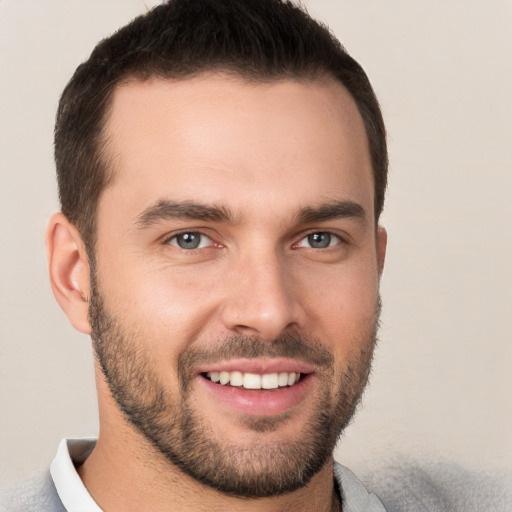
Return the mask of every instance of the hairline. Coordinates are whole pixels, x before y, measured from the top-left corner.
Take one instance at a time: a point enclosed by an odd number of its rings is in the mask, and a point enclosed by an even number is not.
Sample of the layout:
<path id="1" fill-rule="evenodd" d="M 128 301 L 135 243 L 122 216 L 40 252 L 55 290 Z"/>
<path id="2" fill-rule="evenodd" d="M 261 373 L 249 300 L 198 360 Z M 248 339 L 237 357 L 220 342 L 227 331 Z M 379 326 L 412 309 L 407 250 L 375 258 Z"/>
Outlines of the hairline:
<path id="1" fill-rule="evenodd" d="M 375 228 L 378 229 L 378 213 L 376 209 L 376 170 L 372 160 L 368 127 L 357 100 L 345 84 L 329 70 L 320 68 L 313 70 L 307 70 L 303 72 L 259 73 L 231 66 L 218 65 L 172 75 L 157 70 L 147 73 L 129 72 L 116 80 L 113 84 L 109 84 L 109 92 L 106 98 L 100 122 L 100 131 L 95 149 L 103 175 L 103 185 L 100 193 L 97 198 L 90 227 L 90 233 L 82 234 L 89 256 L 93 255 L 97 239 L 97 230 L 98 208 L 104 191 L 115 183 L 116 177 L 120 170 L 116 165 L 116 154 L 109 150 L 111 138 L 107 130 L 112 112 L 114 97 L 116 93 L 121 87 L 149 82 L 153 80 L 160 80 L 168 82 L 184 82 L 201 77 L 226 77 L 235 81 L 251 84 L 269 85 L 287 81 L 302 83 L 323 83 L 330 82 L 339 86 L 348 94 L 355 105 L 364 127 L 367 149 L 371 164 L 373 191 L 373 205 Z"/>

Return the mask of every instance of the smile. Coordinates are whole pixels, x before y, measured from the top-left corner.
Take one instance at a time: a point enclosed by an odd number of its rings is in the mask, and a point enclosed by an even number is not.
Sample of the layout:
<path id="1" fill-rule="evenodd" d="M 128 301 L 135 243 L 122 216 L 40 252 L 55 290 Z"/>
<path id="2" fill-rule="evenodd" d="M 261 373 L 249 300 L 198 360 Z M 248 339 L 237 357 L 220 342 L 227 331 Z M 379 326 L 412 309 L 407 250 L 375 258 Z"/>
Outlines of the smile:
<path id="1" fill-rule="evenodd" d="M 208 396 L 207 402 L 214 403 L 222 409 L 252 416 L 275 416 L 286 412 L 298 406 L 312 390 L 316 379 L 314 373 L 302 372 L 281 371 L 269 373 L 256 373 L 255 368 L 250 371 L 243 372 L 239 370 L 208 371 L 198 374 L 201 378 L 197 381 Z"/>
<path id="2" fill-rule="evenodd" d="M 237 371 L 223 371 L 219 372 L 215 371 L 206 373 L 206 377 L 213 382 L 226 386 L 242 387 L 246 389 L 255 390 L 262 389 L 269 390 L 292 386 L 299 382 L 301 374 L 294 372 L 286 372 L 261 374 Z"/>

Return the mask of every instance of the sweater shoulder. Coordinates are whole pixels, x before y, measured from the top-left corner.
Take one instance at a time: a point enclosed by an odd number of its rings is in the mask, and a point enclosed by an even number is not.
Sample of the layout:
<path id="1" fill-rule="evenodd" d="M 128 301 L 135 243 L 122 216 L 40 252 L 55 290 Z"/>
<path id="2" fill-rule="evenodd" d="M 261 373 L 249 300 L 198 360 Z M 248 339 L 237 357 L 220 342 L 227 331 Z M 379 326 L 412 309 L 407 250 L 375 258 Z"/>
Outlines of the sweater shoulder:
<path id="1" fill-rule="evenodd" d="M 36 476 L 0 494 L 0 512 L 66 512 L 58 495 L 49 470 L 44 473 Z"/>

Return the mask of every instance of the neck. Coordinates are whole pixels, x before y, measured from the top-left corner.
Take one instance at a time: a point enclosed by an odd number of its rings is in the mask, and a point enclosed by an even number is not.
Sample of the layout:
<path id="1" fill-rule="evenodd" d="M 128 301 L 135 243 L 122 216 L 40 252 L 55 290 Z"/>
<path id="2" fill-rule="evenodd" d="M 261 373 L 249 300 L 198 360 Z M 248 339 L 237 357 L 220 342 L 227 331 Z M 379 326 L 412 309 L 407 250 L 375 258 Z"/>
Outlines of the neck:
<path id="1" fill-rule="evenodd" d="M 154 512 L 165 512 L 179 510 L 183 512 L 211 512 L 215 511 L 244 512 L 331 512 L 341 510 L 334 487 L 333 462 L 332 457 L 306 486 L 295 491 L 282 495 L 256 499 L 241 498 L 224 494 L 199 482 L 183 472 L 159 451 L 137 430 L 128 422 L 107 391 L 105 381 L 101 378 L 96 380 L 98 387 L 105 389 L 99 394 L 100 434 L 95 449 L 78 470 L 79 475 L 92 497 L 104 512 L 138 512 L 145 509 Z"/>
<path id="2" fill-rule="evenodd" d="M 332 459 L 328 462 L 307 486 L 285 495 L 254 499 L 242 498 L 225 495 L 194 480 L 168 461 L 148 443 L 140 443 L 136 445 L 126 439 L 127 434 L 138 436 L 137 432 L 122 432 L 116 431 L 116 435 L 100 434 L 96 447 L 84 464 L 78 468 L 78 472 L 89 492 L 104 512 L 138 512 L 142 510 L 151 510 L 155 512 L 163 512 L 178 510 L 182 512 L 192 512 L 229 510 L 231 512 L 285 512 L 292 511 L 297 512 L 308 511 L 329 512 L 341 510 L 334 489 Z"/>

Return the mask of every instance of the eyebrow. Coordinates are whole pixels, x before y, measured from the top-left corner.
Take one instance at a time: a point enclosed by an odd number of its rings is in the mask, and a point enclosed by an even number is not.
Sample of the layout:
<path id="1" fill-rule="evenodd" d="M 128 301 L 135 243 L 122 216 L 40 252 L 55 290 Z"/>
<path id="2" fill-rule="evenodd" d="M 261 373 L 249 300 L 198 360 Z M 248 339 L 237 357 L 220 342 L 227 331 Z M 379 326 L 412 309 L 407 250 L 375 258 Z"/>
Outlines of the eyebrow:
<path id="1" fill-rule="evenodd" d="M 147 228 L 162 221 L 173 219 L 196 220 L 214 222 L 234 222 L 234 214 L 224 206 L 208 205 L 186 201 L 181 202 L 161 199 L 138 215 L 136 222 L 136 226 L 141 229 Z M 296 217 L 299 223 L 310 223 L 342 218 L 352 218 L 364 221 L 366 217 L 365 209 L 359 204 L 352 201 L 333 201 L 335 202 L 324 203 L 316 207 L 305 207 L 301 209 Z"/>
<path id="2" fill-rule="evenodd" d="M 165 200 L 160 200 L 153 205 L 145 209 L 137 218 L 136 224 L 140 229 L 145 228 L 162 221 L 173 219 L 200 220 L 200 221 L 221 222 L 231 221 L 233 217 L 232 213 L 226 208 L 213 205 L 208 205 L 200 204 L 189 201 L 180 202 Z"/>
<path id="3" fill-rule="evenodd" d="M 316 207 L 308 207 L 302 208 L 298 216 L 299 222 L 304 223 L 319 222 L 329 220 L 344 218 L 352 218 L 357 220 L 366 221 L 366 211 L 361 205 L 352 201 L 333 201 L 335 202 L 324 203 Z"/>

